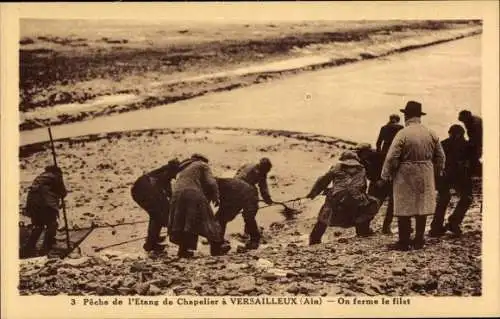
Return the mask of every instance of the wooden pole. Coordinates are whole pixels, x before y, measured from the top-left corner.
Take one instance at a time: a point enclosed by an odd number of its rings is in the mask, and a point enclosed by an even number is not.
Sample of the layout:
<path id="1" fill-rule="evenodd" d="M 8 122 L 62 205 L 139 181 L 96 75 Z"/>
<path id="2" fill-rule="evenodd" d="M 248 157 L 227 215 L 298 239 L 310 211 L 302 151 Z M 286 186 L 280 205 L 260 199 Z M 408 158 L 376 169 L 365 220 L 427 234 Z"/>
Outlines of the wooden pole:
<path id="1" fill-rule="evenodd" d="M 71 249 L 70 244 L 69 232 L 69 228 L 67 218 L 65 203 L 64 199 L 61 199 L 61 206 L 63 213 L 64 220 L 65 226 L 66 240 L 67 250 Z M 52 153 L 54 164 L 57 168 L 57 162 L 55 149 L 51 130 L 50 126 L 47 126 L 50 139 Z"/>

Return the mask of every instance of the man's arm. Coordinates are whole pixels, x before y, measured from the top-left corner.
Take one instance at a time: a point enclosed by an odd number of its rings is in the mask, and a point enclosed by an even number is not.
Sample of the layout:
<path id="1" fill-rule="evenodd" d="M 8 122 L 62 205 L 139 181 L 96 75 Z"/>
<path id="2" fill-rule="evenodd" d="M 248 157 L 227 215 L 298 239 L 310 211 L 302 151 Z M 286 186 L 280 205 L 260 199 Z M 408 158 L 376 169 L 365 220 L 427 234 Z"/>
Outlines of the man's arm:
<path id="1" fill-rule="evenodd" d="M 314 198 L 327 188 L 329 184 L 333 181 L 335 173 L 335 172 L 334 168 L 331 168 L 327 173 L 319 177 L 316 181 L 308 195 L 305 197 L 312 199 Z"/>
<path id="2" fill-rule="evenodd" d="M 216 206 L 218 206 L 220 202 L 219 195 L 219 191 L 218 186 L 216 180 L 213 175 L 210 168 L 207 164 L 203 164 L 205 165 L 202 165 L 202 172 L 203 178 L 209 192 L 210 200 L 214 202 Z"/>
<path id="3" fill-rule="evenodd" d="M 436 146 L 434 150 L 433 158 L 433 162 L 435 169 L 436 175 L 440 177 L 443 173 L 445 162 L 446 157 L 445 154 L 442 144 L 439 140 L 439 138 L 435 137 L 436 139 Z"/>
<path id="4" fill-rule="evenodd" d="M 401 133 L 400 130 L 396 135 L 389 149 L 383 165 L 381 175 L 381 179 L 385 181 L 391 181 L 396 171 L 400 164 L 401 159 L 400 158 L 402 152 L 402 148 L 404 143 L 404 137 Z"/>
<path id="5" fill-rule="evenodd" d="M 380 130 L 376 144 L 376 148 L 377 152 L 380 152 L 382 148 L 382 146 L 385 136 L 384 128 L 383 126 Z"/>
<path id="6" fill-rule="evenodd" d="M 58 175 L 56 175 L 55 185 L 55 189 L 57 193 L 61 198 L 65 198 L 67 195 L 67 190 L 64 183 L 62 174 Z"/>
<path id="7" fill-rule="evenodd" d="M 268 204 L 274 203 L 273 202 L 269 193 L 269 191 L 267 181 L 267 174 L 264 174 L 260 179 L 258 184 L 261 195 L 264 201 Z"/>

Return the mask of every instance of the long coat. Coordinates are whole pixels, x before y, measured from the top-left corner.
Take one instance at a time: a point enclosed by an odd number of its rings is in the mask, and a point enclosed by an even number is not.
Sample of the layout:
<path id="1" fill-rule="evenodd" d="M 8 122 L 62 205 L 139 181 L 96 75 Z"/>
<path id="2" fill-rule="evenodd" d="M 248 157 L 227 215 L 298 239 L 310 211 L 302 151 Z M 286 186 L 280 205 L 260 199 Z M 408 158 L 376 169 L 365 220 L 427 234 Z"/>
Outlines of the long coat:
<path id="1" fill-rule="evenodd" d="M 413 118 L 406 122 L 407 126 L 398 133 L 392 143 L 385 160 L 381 175 L 382 179 L 388 181 L 393 179 L 394 213 L 395 216 L 406 216 L 429 215 L 434 214 L 436 199 L 435 174 L 441 175 L 444 166 L 445 156 L 443 149 L 436 134 L 421 124 L 419 118 Z"/>
<path id="2" fill-rule="evenodd" d="M 174 187 L 170 207 L 168 230 L 171 242 L 180 245 L 185 235 L 196 236 L 200 235 L 206 238 L 210 241 L 222 241 L 222 233 L 219 225 L 216 221 L 208 200 L 219 200 L 219 193 L 216 181 L 208 165 L 202 161 L 196 160 L 191 160 L 181 164 L 181 170 L 178 175 Z M 189 247 L 193 249 L 196 247 Z"/>

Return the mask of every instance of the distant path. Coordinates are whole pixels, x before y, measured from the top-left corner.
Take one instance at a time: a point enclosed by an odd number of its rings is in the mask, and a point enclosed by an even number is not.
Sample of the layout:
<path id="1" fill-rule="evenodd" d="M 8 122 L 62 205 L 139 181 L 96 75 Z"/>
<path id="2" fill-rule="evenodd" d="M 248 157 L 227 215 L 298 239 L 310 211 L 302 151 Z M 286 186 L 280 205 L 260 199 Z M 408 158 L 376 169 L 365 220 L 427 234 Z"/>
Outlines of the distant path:
<path id="1" fill-rule="evenodd" d="M 82 122 L 53 127 L 54 138 L 70 137 L 105 132 L 157 128 L 192 127 L 244 127 L 258 129 L 282 129 L 328 135 L 353 141 L 365 141 L 373 143 L 380 126 L 385 123 L 389 114 L 395 112 L 409 99 L 421 100 L 428 115 L 425 119 L 426 124 L 444 138 L 450 124 L 455 123 L 458 111 L 465 107 L 479 113 L 481 108 L 481 36 L 475 36 L 455 41 L 387 57 L 294 76 L 283 79 L 225 92 L 216 93 L 159 107 L 100 118 Z M 21 132 L 21 145 L 48 140 L 45 128 Z"/>

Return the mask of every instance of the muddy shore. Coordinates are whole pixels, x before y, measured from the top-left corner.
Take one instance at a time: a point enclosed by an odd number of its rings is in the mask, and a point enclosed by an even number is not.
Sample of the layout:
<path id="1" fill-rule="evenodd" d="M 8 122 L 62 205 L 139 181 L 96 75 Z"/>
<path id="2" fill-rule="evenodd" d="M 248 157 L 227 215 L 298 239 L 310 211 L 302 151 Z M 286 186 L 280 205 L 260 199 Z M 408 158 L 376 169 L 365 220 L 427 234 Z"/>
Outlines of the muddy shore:
<path id="1" fill-rule="evenodd" d="M 429 239 L 424 250 L 405 252 L 389 251 L 386 246 L 396 240 L 396 235 L 389 236 L 378 233 L 371 238 L 356 238 L 353 229 L 330 228 L 324 236 L 323 244 L 312 247 L 307 246 L 307 239 L 323 200 L 301 201 L 294 207 L 301 212 L 294 220 L 287 220 L 280 214 L 281 208 L 277 207 L 259 210 L 258 223 L 263 229 L 263 244 L 258 250 L 247 253 L 237 253 L 236 247 L 241 241 L 242 224 L 240 218 L 231 223 L 226 236 L 233 248 L 227 257 L 209 257 L 206 246 L 200 243 L 195 260 L 189 261 L 175 257 L 176 247 L 169 244 L 166 255 L 157 257 L 146 256 L 141 249 L 141 241 L 95 253 L 96 247 L 143 235 L 146 225 L 102 230 L 88 237 L 82 245 L 82 252 L 64 260 L 41 258 L 21 261 L 19 289 L 21 295 L 54 295 L 58 294 L 81 295 L 259 295 L 368 296 L 377 295 L 400 296 L 418 295 L 427 296 L 481 296 L 481 247 L 482 237 L 480 204 L 482 198 L 480 189 L 476 189 L 474 202 L 463 223 L 464 235 L 460 238 L 446 236 L 440 239 Z M 64 172 L 69 194 L 66 198 L 70 228 L 86 226 L 93 222 L 100 225 L 141 220 L 146 216 L 133 202 L 129 194 L 130 185 L 143 172 L 156 168 L 175 156 L 183 158 L 195 151 L 208 155 L 215 176 L 231 176 L 240 164 L 264 156 L 270 157 L 274 164 L 270 177 L 270 191 L 275 200 L 284 200 L 305 195 L 316 178 L 336 162 L 341 151 L 353 147 L 355 143 L 323 136 L 283 131 L 267 131 L 232 129 L 184 129 L 180 130 L 153 130 L 97 135 L 56 141 L 59 162 Z M 25 202 L 26 189 L 32 180 L 52 159 L 47 144 L 21 147 L 20 210 Z M 385 204 L 371 225 L 379 231 L 386 208 Z"/>

